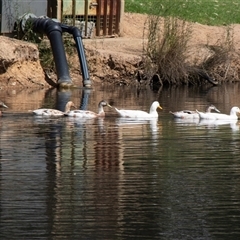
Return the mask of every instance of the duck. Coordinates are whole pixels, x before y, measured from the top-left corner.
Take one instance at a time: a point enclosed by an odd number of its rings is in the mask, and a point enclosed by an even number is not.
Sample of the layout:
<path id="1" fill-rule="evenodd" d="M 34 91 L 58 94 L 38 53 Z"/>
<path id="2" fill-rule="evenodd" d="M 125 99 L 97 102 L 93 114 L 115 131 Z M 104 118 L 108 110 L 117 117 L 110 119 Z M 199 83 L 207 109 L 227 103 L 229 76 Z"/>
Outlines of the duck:
<path id="1" fill-rule="evenodd" d="M 8 108 L 8 106 L 1 101 L 0 102 L 0 107 L 3 108 Z M 2 116 L 2 112 L 0 110 L 0 116 Z"/>
<path id="2" fill-rule="evenodd" d="M 64 113 L 69 112 L 73 106 L 75 109 L 75 106 L 73 102 L 72 101 L 68 101 L 66 104 L 65 108 L 65 112 L 55 109 L 42 108 L 38 109 L 32 111 L 33 114 L 39 116 L 64 116 Z"/>
<path id="3" fill-rule="evenodd" d="M 188 119 L 199 119 L 199 113 L 198 115 L 197 111 L 186 110 L 182 110 L 182 111 L 171 112 L 170 110 L 170 112 L 175 118 Z M 206 113 L 210 113 L 211 111 L 215 111 L 219 113 L 220 111 L 213 105 L 211 105 L 207 107 L 206 112 Z"/>
<path id="4" fill-rule="evenodd" d="M 120 117 L 129 118 L 134 118 L 138 119 L 141 118 L 146 119 L 157 118 L 158 116 L 157 108 L 158 109 L 162 109 L 158 101 L 154 101 L 151 106 L 149 112 L 147 112 L 140 110 L 126 110 L 122 109 L 120 110 L 116 108 L 115 109 Z"/>
<path id="5" fill-rule="evenodd" d="M 98 113 L 92 112 L 94 111 L 84 110 L 72 110 L 64 113 L 65 116 L 72 117 L 88 119 L 91 119 L 101 117 L 105 117 L 104 107 L 107 106 L 111 108 L 112 108 L 112 106 L 108 104 L 105 100 L 103 100 L 99 102 L 98 107 Z"/>
<path id="6" fill-rule="evenodd" d="M 236 114 L 240 113 L 240 111 L 239 107 L 235 106 L 231 108 L 229 116 L 228 114 L 214 113 L 206 113 L 200 112 L 197 110 L 196 110 L 199 115 L 200 119 L 217 120 L 238 120 L 238 115 Z"/>

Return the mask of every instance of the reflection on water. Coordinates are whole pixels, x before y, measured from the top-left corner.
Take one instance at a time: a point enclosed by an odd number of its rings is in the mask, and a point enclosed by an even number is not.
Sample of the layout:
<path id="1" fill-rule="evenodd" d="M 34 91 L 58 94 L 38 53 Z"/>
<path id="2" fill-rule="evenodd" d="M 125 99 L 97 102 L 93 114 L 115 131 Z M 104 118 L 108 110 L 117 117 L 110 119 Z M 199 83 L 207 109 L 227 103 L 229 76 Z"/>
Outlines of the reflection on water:
<path id="1" fill-rule="evenodd" d="M 146 239 L 238 239 L 240 235 L 240 191 L 238 187 L 240 178 L 240 165 L 239 158 L 240 146 L 239 121 L 226 123 L 200 121 L 192 122 L 174 119 L 169 113 L 170 110 L 193 109 L 200 106 L 204 109 L 209 103 L 207 99 L 211 98 L 214 104 L 223 112 L 229 108 L 223 98 L 217 103 L 215 97 L 218 90 L 189 93 L 185 88 L 182 92 L 178 89 L 162 90 L 161 94 L 145 90 L 135 95 L 133 89 L 125 92 L 121 89 L 99 90 L 87 96 L 89 100 L 88 109 L 95 110 L 100 99 L 112 100 L 113 104 L 120 106 L 125 104 L 124 108 L 148 110 L 150 103 L 157 98 L 163 107 L 158 120 L 136 121 L 116 117 L 110 108 L 105 119 L 84 120 L 73 118 L 45 118 L 33 117 L 26 109 L 22 108 L 23 114 L 15 114 L 18 108 L 8 110 L 0 123 L 0 239 L 127 239 L 131 238 Z M 34 107 L 54 106 L 56 103 L 52 96 L 44 98 L 46 102 L 36 101 Z M 80 106 L 81 92 L 77 91 L 68 95 Z M 222 90 L 231 107 L 238 99 Z M 182 97 L 185 98 L 186 107 L 183 106 Z M 12 101 L 12 106 L 18 105 Z"/>
<path id="2" fill-rule="evenodd" d="M 174 120 L 176 124 L 182 125 L 185 126 L 202 126 L 208 128 L 221 128 L 221 126 L 224 126 L 229 127 L 234 131 L 239 131 L 239 121 L 237 120 L 220 120 L 202 119 L 187 119 L 175 118 Z"/>
<path id="3" fill-rule="evenodd" d="M 228 126 L 234 131 L 239 131 L 239 124 L 238 120 L 222 121 L 224 120 L 204 120 L 204 119 L 199 122 L 199 125 L 204 126 L 206 126 L 210 128 L 221 128 L 219 127 L 224 126 L 228 127 Z"/>

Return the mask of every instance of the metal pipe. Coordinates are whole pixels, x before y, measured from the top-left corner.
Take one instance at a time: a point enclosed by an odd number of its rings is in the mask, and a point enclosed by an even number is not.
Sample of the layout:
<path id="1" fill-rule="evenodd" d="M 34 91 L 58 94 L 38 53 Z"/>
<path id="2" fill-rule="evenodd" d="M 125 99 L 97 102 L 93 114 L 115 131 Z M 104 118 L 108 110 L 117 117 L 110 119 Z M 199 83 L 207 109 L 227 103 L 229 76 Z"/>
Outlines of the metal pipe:
<path id="1" fill-rule="evenodd" d="M 57 84 L 61 87 L 68 87 L 72 85 L 72 81 L 70 77 L 69 70 L 65 53 L 64 46 L 62 39 L 62 29 L 58 22 L 56 22 L 49 18 L 29 18 L 28 21 L 32 21 L 31 22 L 33 26 L 33 31 L 41 33 L 46 34 L 50 41 L 51 46 L 54 59 L 58 79 L 58 83 Z"/>
<path id="2" fill-rule="evenodd" d="M 73 37 L 75 41 L 78 54 L 80 63 L 81 70 L 83 78 L 83 85 L 86 87 L 90 87 L 91 85 L 88 69 L 86 58 L 81 35 L 81 31 L 76 27 L 60 24 L 63 31 L 63 32 L 67 32 L 73 35 Z"/>
<path id="3" fill-rule="evenodd" d="M 85 53 L 82 40 L 81 31 L 77 27 L 73 26 L 68 26 L 55 21 L 49 18 L 40 18 L 30 17 L 26 20 L 31 22 L 30 23 L 34 32 L 42 33 L 47 35 L 50 41 L 51 46 L 54 58 L 56 68 L 58 80 L 57 84 L 61 87 L 68 87 L 72 85 L 72 81 L 70 77 L 64 46 L 62 38 L 62 32 L 66 32 L 72 34 L 74 38 L 76 45 L 80 63 L 81 70 L 83 78 L 83 86 L 88 88 L 92 86 L 91 85 Z"/>

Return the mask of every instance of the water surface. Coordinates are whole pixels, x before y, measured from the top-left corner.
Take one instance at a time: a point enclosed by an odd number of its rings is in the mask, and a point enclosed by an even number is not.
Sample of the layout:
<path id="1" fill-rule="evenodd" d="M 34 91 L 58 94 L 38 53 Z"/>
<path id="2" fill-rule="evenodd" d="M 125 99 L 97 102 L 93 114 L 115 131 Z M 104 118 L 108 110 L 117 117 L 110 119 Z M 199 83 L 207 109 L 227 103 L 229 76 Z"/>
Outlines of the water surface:
<path id="1" fill-rule="evenodd" d="M 238 186 L 240 179 L 240 141 L 239 122 L 221 123 L 176 120 L 169 114 L 169 110 L 194 109 L 204 110 L 208 104 L 213 104 L 224 113 L 229 113 L 231 106 L 240 105 L 239 85 L 232 85 L 213 88 L 175 88 L 153 91 L 146 87 L 139 90 L 133 87 L 99 86 L 85 94 L 80 90 L 60 93 L 55 91 L 23 93 L 3 96 L 2 100 L 9 106 L 0 121 L 0 239 L 151 239 L 238 239 L 240 235 L 240 191 Z M 155 121 L 126 121 L 117 117 L 113 109 L 106 109 L 107 116 L 103 119 L 90 120 L 86 121 L 68 118 L 41 118 L 32 116 L 29 110 L 43 106 L 52 107 L 60 106 L 69 98 L 81 107 L 83 97 L 87 108 L 96 111 L 98 101 L 105 99 L 118 108 L 130 108 L 148 110 L 152 101 L 158 100 L 163 108 L 159 113 L 159 119 Z"/>

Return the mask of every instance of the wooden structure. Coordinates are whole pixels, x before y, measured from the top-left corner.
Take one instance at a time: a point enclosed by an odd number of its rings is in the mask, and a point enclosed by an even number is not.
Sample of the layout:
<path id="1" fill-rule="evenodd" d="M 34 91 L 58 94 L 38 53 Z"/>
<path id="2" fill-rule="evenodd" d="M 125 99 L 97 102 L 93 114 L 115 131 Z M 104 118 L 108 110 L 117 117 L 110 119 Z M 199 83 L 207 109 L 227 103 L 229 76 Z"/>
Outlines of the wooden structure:
<path id="1" fill-rule="evenodd" d="M 56 18 L 63 23 L 79 27 L 83 33 L 83 37 L 92 37 L 92 34 L 88 32 L 93 31 L 94 36 L 106 36 L 119 35 L 121 31 L 121 21 L 124 10 L 124 0 L 48 0 L 48 11 L 47 15 L 52 18 Z"/>
<path id="2" fill-rule="evenodd" d="M 124 11 L 124 4 L 125 0 L 33 0 L 0 0 L 0 34 L 12 34 L 19 23 L 24 16 L 29 16 L 34 15 L 37 17 L 42 16 L 46 16 L 50 18 L 55 18 L 65 24 L 79 27 L 82 32 L 82 37 L 88 38 L 95 36 L 106 36 L 119 35 L 121 31 L 121 21 Z"/>

